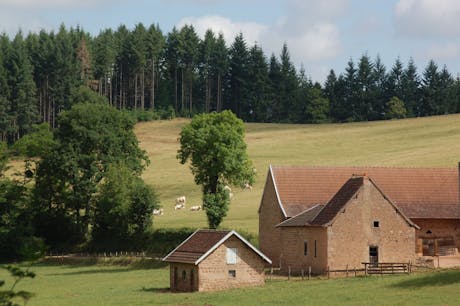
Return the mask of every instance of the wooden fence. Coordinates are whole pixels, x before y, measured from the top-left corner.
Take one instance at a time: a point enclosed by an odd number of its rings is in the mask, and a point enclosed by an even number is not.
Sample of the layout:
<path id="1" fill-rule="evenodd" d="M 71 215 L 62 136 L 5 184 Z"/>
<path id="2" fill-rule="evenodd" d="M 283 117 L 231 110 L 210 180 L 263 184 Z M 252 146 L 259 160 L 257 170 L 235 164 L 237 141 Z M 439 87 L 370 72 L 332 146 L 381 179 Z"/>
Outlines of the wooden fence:
<path id="1" fill-rule="evenodd" d="M 377 263 L 363 262 L 364 268 L 351 267 L 347 265 L 345 269 L 336 269 L 332 270 L 328 266 L 325 272 L 325 275 L 328 279 L 332 277 L 351 277 L 364 276 L 376 274 L 384 275 L 385 274 L 410 274 L 412 269 L 412 265 L 410 262 L 404 263 Z M 311 266 L 300 270 L 292 271 L 290 266 L 288 266 L 287 275 L 282 273 L 282 276 L 287 277 L 288 280 L 294 277 L 300 277 L 302 280 L 306 279 L 308 280 L 312 278 L 312 272 Z M 280 268 L 273 268 L 273 267 L 266 271 L 269 280 L 271 280 L 274 274 L 279 276 L 281 271 Z"/>

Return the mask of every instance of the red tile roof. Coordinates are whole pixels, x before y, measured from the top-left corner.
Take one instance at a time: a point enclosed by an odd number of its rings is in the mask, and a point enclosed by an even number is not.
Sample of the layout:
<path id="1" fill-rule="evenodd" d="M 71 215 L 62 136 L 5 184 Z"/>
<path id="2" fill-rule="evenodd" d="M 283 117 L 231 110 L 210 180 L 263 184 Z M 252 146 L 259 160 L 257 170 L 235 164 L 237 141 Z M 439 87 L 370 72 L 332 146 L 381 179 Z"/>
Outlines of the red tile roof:
<path id="1" fill-rule="evenodd" d="M 372 178 L 385 193 L 402 211 L 408 218 L 436 218 L 455 219 L 460 218 L 458 172 L 457 168 L 402 168 L 380 167 L 273 167 L 271 169 L 278 194 L 287 217 L 291 217 L 317 204 L 326 204 L 348 179 L 354 174 L 365 174 Z"/>
<path id="2" fill-rule="evenodd" d="M 277 227 L 288 227 L 292 226 L 296 227 L 301 226 L 311 225 L 311 222 L 318 214 L 324 207 L 324 205 L 317 205 L 310 208 L 291 218 L 284 221 L 277 225 Z"/>
<path id="3" fill-rule="evenodd" d="M 235 231 L 224 231 L 200 229 L 196 231 L 165 257 L 164 256 L 163 261 L 184 263 L 197 264 L 205 258 L 230 237 L 235 236 L 239 239 L 257 254 L 264 260 L 271 264 L 271 260 L 253 246 Z"/>
<path id="4" fill-rule="evenodd" d="M 356 193 L 363 185 L 364 181 L 364 176 L 358 177 L 353 177 L 348 180 L 332 198 L 322 210 L 318 214 L 311 222 L 312 225 L 324 225 L 330 223 L 335 217 Z"/>
<path id="5" fill-rule="evenodd" d="M 231 232 L 229 231 L 201 230 L 199 230 L 193 234 L 186 240 L 182 244 L 166 257 L 165 256 L 165 261 L 173 262 L 194 263 L 210 249 L 228 234 Z"/>

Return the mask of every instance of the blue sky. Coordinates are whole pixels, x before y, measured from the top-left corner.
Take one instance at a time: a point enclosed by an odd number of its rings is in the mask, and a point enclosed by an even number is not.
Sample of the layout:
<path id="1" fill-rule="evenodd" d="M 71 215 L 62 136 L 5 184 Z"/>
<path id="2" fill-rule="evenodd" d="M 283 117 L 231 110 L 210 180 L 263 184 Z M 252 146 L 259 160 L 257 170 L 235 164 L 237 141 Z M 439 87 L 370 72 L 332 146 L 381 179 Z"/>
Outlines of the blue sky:
<path id="1" fill-rule="evenodd" d="M 389 70 L 398 56 L 405 64 L 412 56 L 421 74 L 429 59 L 433 59 L 441 66 L 446 65 L 455 77 L 460 71 L 460 27 L 456 24 L 460 14 L 460 0 L 369 0 L 365 1 L 349 0 L 216 0 L 133 0 L 129 1 L 115 0 L 0 0 L 0 30 L 12 35 L 20 28 L 25 32 L 57 29 L 61 23 L 71 26 L 79 25 L 95 36 L 103 28 L 116 28 L 122 23 L 131 28 L 140 21 L 145 24 L 158 23 L 165 34 L 175 25 L 193 24 L 201 36 L 207 28 L 223 32 L 229 45 L 233 41 L 234 35 L 242 31 L 249 46 L 256 42 L 264 49 L 267 55 L 279 53 L 284 42 L 288 44 L 292 60 L 297 67 L 304 66 L 307 73 L 313 80 L 323 82 L 330 68 L 342 73 L 350 57 L 357 61 L 362 54 L 367 53 L 372 59 L 379 55 Z"/>

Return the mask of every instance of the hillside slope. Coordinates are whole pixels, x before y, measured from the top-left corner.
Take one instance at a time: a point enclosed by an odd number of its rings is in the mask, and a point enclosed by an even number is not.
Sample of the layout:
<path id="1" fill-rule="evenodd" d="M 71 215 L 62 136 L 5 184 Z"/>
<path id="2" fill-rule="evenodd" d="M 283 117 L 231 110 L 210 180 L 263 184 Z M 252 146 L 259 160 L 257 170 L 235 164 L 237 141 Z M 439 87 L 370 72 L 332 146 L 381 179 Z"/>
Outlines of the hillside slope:
<path id="1" fill-rule="evenodd" d="M 456 167 L 460 159 L 460 115 L 444 116 L 386 121 L 340 124 L 306 125 L 276 124 L 264 124 L 250 123 L 246 124 L 246 137 L 249 155 L 257 170 L 257 181 L 252 191 L 244 191 L 234 188 L 234 195 L 228 215 L 222 226 L 246 230 L 257 233 L 258 229 L 258 219 L 257 210 L 261 197 L 267 171 L 269 165 L 376 166 L 433 167 Z M 181 127 L 189 121 L 183 119 L 140 123 L 136 126 L 136 132 L 142 148 L 148 152 L 151 164 L 145 172 L 144 177 L 147 183 L 154 187 L 159 195 L 165 214 L 154 218 L 154 227 L 206 227 L 206 219 L 204 212 L 191 212 L 187 210 L 174 211 L 175 198 L 181 195 L 187 196 L 187 207 L 201 204 L 200 187 L 196 185 L 187 165 L 181 165 L 175 157 L 179 147 L 178 138 Z"/>

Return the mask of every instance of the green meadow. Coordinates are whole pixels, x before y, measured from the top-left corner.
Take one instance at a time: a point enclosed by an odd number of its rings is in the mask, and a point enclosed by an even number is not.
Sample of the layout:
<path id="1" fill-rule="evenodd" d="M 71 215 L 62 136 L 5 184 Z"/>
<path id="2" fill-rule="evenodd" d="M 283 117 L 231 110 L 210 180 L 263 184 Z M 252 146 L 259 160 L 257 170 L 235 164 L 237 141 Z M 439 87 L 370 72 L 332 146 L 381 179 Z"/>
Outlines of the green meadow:
<path id="1" fill-rule="evenodd" d="M 256 234 L 258 230 L 258 217 L 257 213 L 269 165 L 346 166 L 457 167 L 460 157 L 460 115 L 442 116 L 400 120 L 339 124 L 303 125 L 246 123 L 246 139 L 249 155 L 257 171 L 256 183 L 252 191 L 242 190 L 237 187 L 233 188 L 233 197 L 228 215 L 224 220 L 222 227 L 248 231 Z M 178 139 L 181 127 L 189 121 L 181 118 L 169 121 L 159 121 L 140 123 L 136 126 L 136 132 L 142 148 L 148 152 L 151 163 L 143 176 L 147 183 L 154 187 L 159 196 L 165 214 L 154 218 L 154 227 L 206 227 L 206 218 L 204 212 L 192 212 L 187 209 L 174 211 L 175 198 L 184 194 L 187 199 L 187 207 L 201 204 L 201 188 L 195 184 L 188 165 L 181 165 L 175 157 L 179 146 Z"/>
<path id="2" fill-rule="evenodd" d="M 460 270 L 452 270 L 397 276 L 379 276 L 333 279 L 321 279 L 303 280 L 299 278 L 288 280 L 284 277 L 266 281 L 266 286 L 207 293 L 169 293 L 169 268 L 162 265 L 163 263 L 123 265 L 62 264 L 40 263 L 30 268 L 38 274 L 34 280 L 25 280 L 17 286 L 16 290 L 27 290 L 37 293 L 27 305 L 63 306 L 68 305 L 230 305 L 370 305 L 457 305 L 460 298 Z M 6 279 L 8 285 L 10 280 L 4 271 L 0 271 L 0 279 Z"/>

